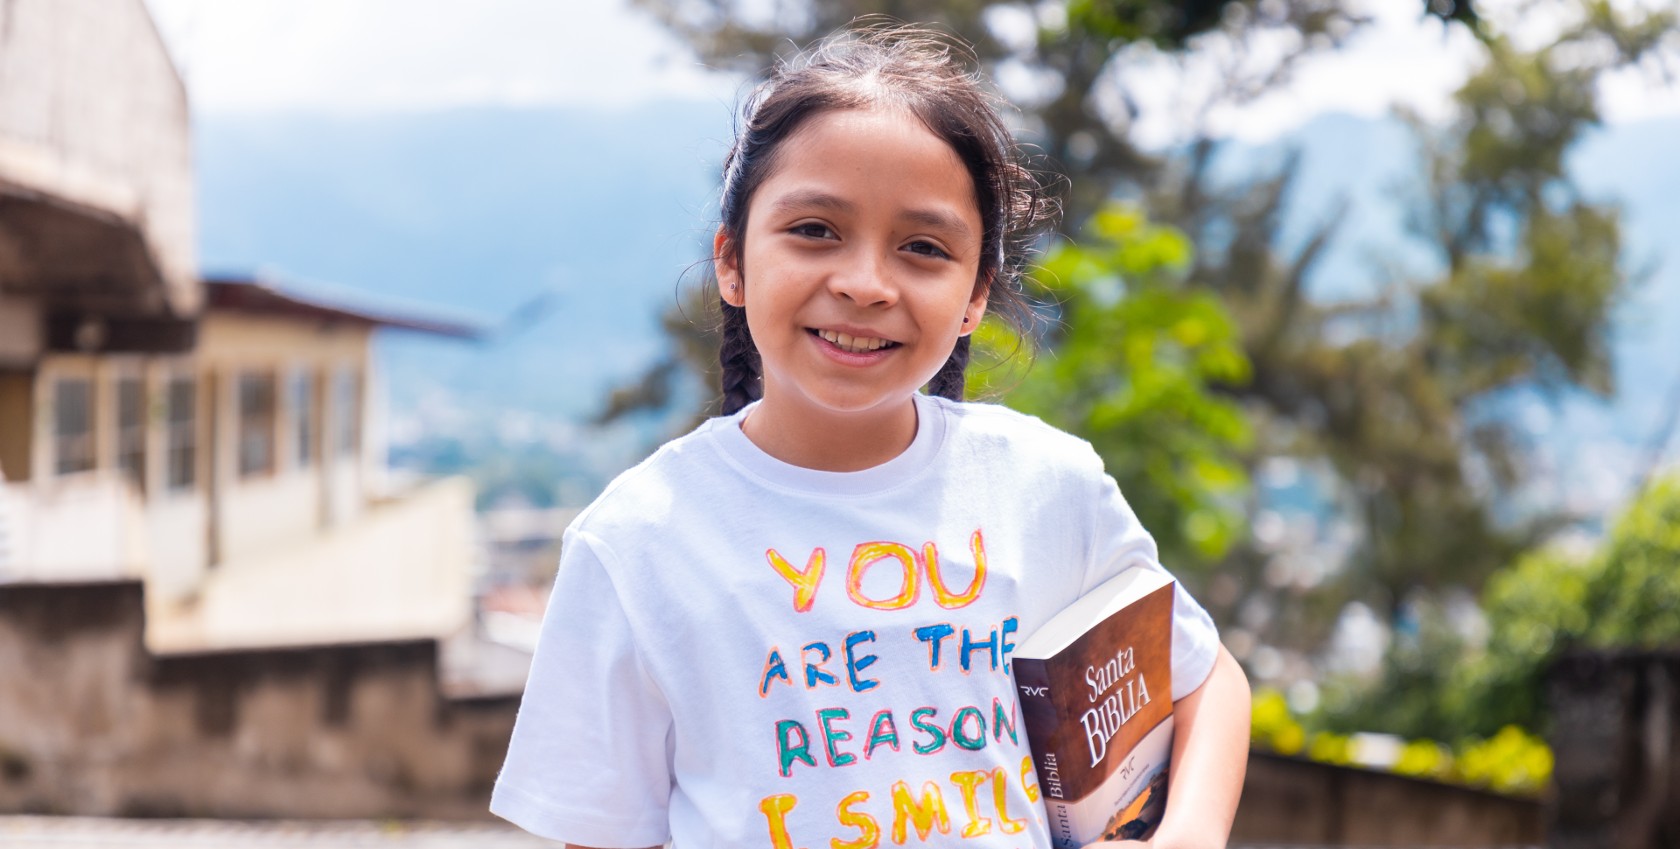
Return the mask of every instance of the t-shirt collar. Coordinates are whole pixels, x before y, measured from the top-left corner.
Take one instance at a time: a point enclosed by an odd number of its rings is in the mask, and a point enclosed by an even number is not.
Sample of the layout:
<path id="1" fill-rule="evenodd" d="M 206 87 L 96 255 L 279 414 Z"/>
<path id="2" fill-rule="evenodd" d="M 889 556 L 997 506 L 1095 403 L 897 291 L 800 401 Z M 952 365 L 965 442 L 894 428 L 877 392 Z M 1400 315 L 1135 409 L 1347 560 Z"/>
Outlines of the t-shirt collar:
<path id="1" fill-rule="evenodd" d="M 930 465 L 943 444 L 946 426 L 945 411 L 937 401 L 917 392 L 913 397 L 917 412 L 917 431 L 910 445 L 899 455 L 877 466 L 854 472 L 836 472 L 811 469 L 787 463 L 766 453 L 750 440 L 741 429 L 741 424 L 759 402 L 754 402 L 732 416 L 713 419 L 709 425 L 714 444 L 728 462 L 750 477 L 776 489 L 826 496 L 853 496 L 877 493 L 895 487 L 916 477 Z"/>

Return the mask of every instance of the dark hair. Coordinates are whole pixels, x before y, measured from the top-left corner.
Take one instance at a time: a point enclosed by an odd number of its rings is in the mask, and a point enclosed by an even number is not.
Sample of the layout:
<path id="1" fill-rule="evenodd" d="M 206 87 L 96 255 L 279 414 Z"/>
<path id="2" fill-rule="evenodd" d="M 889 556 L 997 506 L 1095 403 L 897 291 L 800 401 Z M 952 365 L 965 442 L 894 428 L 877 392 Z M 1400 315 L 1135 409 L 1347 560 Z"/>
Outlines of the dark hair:
<path id="1" fill-rule="evenodd" d="M 989 310 L 1024 333 L 1033 313 L 1019 281 L 1027 251 L 1040 228 L 1054 219 L 1056 207 L 1027 168 L 1012 135 L 977 73 L 968 69 L 977 64 L 971 49 L 955 38 L 933 31 L 901 25 L 872 25 L 838 33 L 781 63 L 743 101 L 734 144 L 724 160 L 720 224 L 739 262 L 749 205 L 756 190 L 773 171 L 778 147 L 807 120 L 825 111 L 885 106 L 904 108 L 953 148 L 972 176 L 983 230 L 977 285 L 987 285 Z M 721 383 L 724 414 L 732 414 L 762 395 L 761 364 L 742 308 L 722 303 Z M 934 394 L 961 401 L 970 340 L 964 335 L 928 387 Z"/>

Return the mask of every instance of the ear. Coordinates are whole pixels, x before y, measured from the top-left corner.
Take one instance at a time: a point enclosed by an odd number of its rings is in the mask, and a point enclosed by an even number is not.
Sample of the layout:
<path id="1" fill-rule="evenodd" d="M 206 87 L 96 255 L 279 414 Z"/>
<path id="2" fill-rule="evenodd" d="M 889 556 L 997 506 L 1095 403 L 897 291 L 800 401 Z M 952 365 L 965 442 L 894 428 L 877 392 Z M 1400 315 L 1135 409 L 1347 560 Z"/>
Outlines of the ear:
<path id="1" fill-rule="evenodd" d="M 988 293 L 989 287 L 984 285 L 977 285 L 973 294 L 968 304 L 965 308 L 963 316 L 964 321 L 959 332 L 960 336 L 968 336 L 977 329 L 984 315 L 988 301 Z"/>
<path id="2" fill-rule="evenodd" d="M 720 296 L 724 302 L 737 307 L 744 307 L 745 295 L 735 245 L 721 226 L 714 235 L 713 250 L 714 273 L 718 283 Z"/>

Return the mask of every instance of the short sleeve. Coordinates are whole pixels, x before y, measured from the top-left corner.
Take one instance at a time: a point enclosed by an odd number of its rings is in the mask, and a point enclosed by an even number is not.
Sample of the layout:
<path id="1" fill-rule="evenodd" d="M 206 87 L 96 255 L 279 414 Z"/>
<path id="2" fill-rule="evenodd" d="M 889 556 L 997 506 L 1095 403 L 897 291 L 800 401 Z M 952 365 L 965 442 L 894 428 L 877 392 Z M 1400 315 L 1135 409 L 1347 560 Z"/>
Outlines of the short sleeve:
<path id="1" fill-rule="evenodd" d="M 1160 562 L 1156 542 L 1139 521 L 1110 475 L 1101 471 L 1097 497 L 1093 499 L 1095 510 L 1091 573 L 1087 575 L 1082 592 L 1091 590 L 1103 581 L 1137 565 L 1169 572 Z M 1175 579 L 1172 650 L 1172 697 L 1174 701 L 1184 698 L 1201 686 L 1211 672 L 1220 647 L 1217 629 L 1207 612 Z"/>
<path id="2" fill-rule="evenodd" d="M 644 668 L 629 623 L 598 543 L 573 528 L 565 534 L 560 565 L 505 761 L 493 791 L 489 810 L 532 833 L 554 840 L 600 847 L 657 846 L 670 840 L 667 812 L 672 788 L 670 761 L 671 719 L 667 702 Z"/>

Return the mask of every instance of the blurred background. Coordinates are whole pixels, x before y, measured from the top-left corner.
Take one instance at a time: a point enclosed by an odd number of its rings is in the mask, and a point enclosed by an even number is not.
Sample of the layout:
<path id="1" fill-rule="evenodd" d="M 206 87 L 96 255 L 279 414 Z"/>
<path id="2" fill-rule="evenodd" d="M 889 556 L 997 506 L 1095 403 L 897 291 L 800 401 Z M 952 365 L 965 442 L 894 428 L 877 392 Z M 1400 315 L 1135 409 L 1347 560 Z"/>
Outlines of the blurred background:
<path id="1" fill-rule="evenodd" d="M 565 525 L 609 480 L 713 408 L 705 255 L 736 102 L 758 68 L 865 13 L 936 23 L 970 40 L 1066 212 L 1030 276 L 1044 321 L 1030 340 L 988 323 L 970 394 L 1031 412 L 1090 440 L 1256 684 L 1254 755 L 1236 839 L 1255 845 L 1680 845 L 1680 477 L 1680 267 L 1672 235 L 1680 218 L 1680 18 L 1660 0 L 1047 0 L 1040 2 L 695 2 L 5 0 L 0 18 L 0 812 L 0 834 L 35 840 L 73 820 L 100 840 L 194 841 L 184 817 L 381 820 L 358 840 L 515 841 L 482 821 Z"/>

